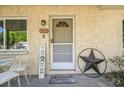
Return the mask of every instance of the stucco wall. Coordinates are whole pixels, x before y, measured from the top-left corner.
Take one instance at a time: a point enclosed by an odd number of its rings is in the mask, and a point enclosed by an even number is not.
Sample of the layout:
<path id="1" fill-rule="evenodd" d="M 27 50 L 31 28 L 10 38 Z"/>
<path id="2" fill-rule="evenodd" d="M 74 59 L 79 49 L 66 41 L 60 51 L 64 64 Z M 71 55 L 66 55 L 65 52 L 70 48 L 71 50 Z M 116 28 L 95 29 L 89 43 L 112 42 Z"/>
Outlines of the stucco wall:
<path id="1" fill-rule="evenodd" d="M 41 36 L 39 32 L 40 25 L 40 21 L 43 19 L 45 19 L 47 21 L 47 25 L 49 29 L 49 17 L 52 15 L 57 15 L 70 16 L 70 15 L 75 17 L 75 48 L 76 58 L 81 50 L 86 48 L 89 47 L 93 47 L 99 49 L 105 55 L 107 59 L 113 57 L 111 56 L 121 55 L 122 53 L 123 48 L 122 47 L 122 23 L 124 12 L 124 10 L 101 10 L 96 7 L 98 6 L 0 6 L 0 16 L 3 17 L 20 16 L 18 17 L 25 16 L 27 17 L 28 25 L 28 39 L 29 45 L 30 59 L 31 63 L 28 67 L 27 69 L 29 74 L 38 74 L 39 51 L 40 43 L 40 38 Z M 46 33 L 47 49 L 47 53 L 46 72 L 49 73 L 50 57 L 50 33 L 48 33 L 47 35 Z M 76 63 L 76 59 L 75 61 L 76 67 L 76 71 L 79 72 L 79 70 Z"/>

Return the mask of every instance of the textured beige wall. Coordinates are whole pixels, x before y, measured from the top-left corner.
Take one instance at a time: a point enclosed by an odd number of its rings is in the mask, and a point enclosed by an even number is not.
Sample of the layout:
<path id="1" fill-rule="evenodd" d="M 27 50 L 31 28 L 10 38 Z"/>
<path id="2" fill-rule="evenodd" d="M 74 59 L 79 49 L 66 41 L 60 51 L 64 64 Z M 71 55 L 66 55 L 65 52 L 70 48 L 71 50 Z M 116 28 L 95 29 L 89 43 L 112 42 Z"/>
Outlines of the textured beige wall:
<path id="1" fill-rule="evenodd" d="M 28 36 L 29 44 L 30 58 L 31 64 L 29 65 L 27 71 L 28 69 L 29 74 L 38 74 L 38 67 L 40 39 L 41 36 L 39 32 L 40 25 L 40 21 L 44 18 L 47 22 L 48 29 L 49 27 L 49 17 L 53 15 L 73 16 L 75 17 L 75 48 L 76 58 L 81 50 L 86 48 L 89 47 L 93 47 L 99 49 L 107 58 L 107 59 L 113 56 L 120 55 L 122 54 L 122 49 L 123 51 L 122 44 L 122 23 L 124 12 L 124 10 L 101 10 L 96 7 L 98 6 L 0 6 L 0 16 L 6 17 L 17 16 L 21 17 L 22 16 L 26 16 L 28 21 Z M 50 33 L 48 33 L 47 35 L 46 33 L 47 49 L 47 64 L 46 69 L 47 73 L 49 73 L 50 57 Z M 79 72 L 76 62 L 76 59 L 75 61 L 76 67 L 76 71 Z"/>

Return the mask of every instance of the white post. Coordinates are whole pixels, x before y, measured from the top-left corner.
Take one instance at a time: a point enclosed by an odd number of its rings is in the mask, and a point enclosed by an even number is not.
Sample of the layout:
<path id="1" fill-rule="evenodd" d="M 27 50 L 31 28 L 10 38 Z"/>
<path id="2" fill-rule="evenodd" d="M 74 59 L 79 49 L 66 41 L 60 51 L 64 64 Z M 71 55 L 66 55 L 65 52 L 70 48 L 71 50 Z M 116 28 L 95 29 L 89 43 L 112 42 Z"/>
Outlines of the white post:
<path id="1" fill-rule="evenodd" d="M 43 79 L 45 75 L 45 63 L 46 59 L 44 58 L 46 58 L 45 53 L 45 46 L 46 48 L 45 42 L 45 38 L 43 38 L 40 43 L 40 52 L 39 65 L 39 79 Z"/>
<path id="2" fill-rule="evenodd" d="M 45 76 L 45 67 L 46 57 L 45 53 L 46 55 L 45 51 L 46 52 L 45 48 L 46 46 L 45 33 L 48 33 L 49 31 L 47 27 L 46 29 L 46 21 L 45 20 L 41 20 L 41 24 L 42 28 L 40 29 L 39 30 L 40 34 L 41 32 L 41 38 L 40 47 L 40 51 L 39 64 L 39 79 L 43 79 Z"/>

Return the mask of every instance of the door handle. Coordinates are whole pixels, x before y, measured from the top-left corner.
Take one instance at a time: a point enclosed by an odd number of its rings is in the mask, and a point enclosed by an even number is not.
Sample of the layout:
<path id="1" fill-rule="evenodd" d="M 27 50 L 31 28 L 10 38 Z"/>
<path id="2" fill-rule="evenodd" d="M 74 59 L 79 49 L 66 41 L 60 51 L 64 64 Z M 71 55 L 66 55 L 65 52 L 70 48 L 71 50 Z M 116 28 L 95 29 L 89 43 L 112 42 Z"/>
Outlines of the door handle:
<path id="1" fill-rule="evenodd" d="M 51 40 L 51 43 L 54 43 L 53 37 Z"/>

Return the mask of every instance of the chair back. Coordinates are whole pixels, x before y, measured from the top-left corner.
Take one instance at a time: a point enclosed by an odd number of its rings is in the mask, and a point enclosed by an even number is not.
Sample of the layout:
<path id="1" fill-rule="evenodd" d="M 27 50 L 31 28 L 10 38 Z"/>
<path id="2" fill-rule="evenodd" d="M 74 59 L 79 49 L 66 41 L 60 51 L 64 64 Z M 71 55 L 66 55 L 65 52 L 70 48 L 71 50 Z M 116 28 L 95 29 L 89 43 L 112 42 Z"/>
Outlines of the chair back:
<path id="1" fill-rule="evenodd" d="M 28 54 L 24 55 L 26 54 L 22 55 L 5 55 L 0 57 L 0 60 L 7 61 L 8 61 L 8 65 L 7 63 L 9 69 L 6 71 L 16 71 L 18 74 L 20 72 L 20 68 L 22 68 L 26 69 L 26 68 L 28 61 L 29 57 Z"/>
<path id="2" fill-rule="evenodd" d="M 28 63 L 29 57 L 28 53 L 27 55 L 21 55 L 21 60 L 22 58 L 21 63 L 21 64 L 25 69 Z"/>
<path id="3" fill-rule="evenodd" d="M 19 68 L 21 67 L 22 57 L 19 55 L 15 56 L 12 60 L 13 61 L 10 67 L 9 71 L 15 71 L 16 70 L 18 74 L 19 72 Z"/>

